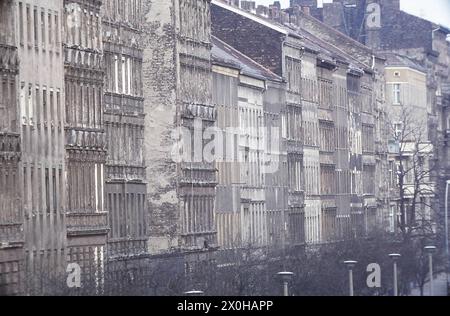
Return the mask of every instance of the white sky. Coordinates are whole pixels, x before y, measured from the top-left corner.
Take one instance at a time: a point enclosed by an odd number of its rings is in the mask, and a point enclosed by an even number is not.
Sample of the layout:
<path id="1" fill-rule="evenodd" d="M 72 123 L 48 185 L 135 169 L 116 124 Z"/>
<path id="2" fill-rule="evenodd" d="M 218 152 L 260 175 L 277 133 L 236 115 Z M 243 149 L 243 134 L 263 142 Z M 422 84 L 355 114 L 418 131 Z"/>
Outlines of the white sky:
<path id="1" fill-rule="evenodd" d="M 434 22 L 440 24 L 450 27 L 450 0 L 401 0 L 401 9 L 409 13 L 416 15 Z M 274 0 L 256 0 L 257 4 L 262 4 L 266 5 L 273 4 Z M 290 2 L 289 0 L 279 0 L 283 7 L 288 7 Z M 332 2 L 332 0 L 318 0 L 319 3 L 323 1 L 328 2 Z"/>

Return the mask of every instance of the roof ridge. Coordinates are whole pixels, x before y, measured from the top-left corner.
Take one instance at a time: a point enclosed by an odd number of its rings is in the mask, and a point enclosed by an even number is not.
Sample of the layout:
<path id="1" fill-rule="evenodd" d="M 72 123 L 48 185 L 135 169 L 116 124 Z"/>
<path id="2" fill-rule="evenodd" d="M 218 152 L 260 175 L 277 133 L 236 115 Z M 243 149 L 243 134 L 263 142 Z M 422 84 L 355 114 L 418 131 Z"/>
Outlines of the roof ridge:
<path id="1" fill-rule="evenodd" d="M 235 52 L 236 52 L 243 57 L 258 67 L 263 69 L 272 75 L 282 79 L 282 77 L 276 74 L 272 71 L 254 60 L 253 59 L 242 52 L 238 50 L 231 45 L 223 41 L 217 37 L 213 35 L 212 34 L 212 38 L 218 41 L 228 47 Z"/>

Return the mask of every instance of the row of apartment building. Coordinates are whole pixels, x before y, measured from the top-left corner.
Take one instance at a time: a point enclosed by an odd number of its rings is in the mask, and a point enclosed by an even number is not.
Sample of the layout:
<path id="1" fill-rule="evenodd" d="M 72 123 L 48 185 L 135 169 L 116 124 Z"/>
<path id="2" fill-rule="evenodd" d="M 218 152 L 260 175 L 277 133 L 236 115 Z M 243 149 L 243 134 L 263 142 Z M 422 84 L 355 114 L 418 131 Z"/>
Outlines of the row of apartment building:
<path id="1" fill-rule="evenodd" d="M 386 97 L 387 57 L 341 33 L 296 7 L 283 12 L 275 5 L 256 14 L 220 0 L 45 0 L 2 0 L 0 14 L 1 83 L 0 111 L 0 290 L 6 294 L 30 293 L 33 288 L 42 289 L 50 270 L 54 275 L 65 272 L 68 263 L 76 263 L 100 285 L 104 280 L 104 269 L 116 263 L 175 254 L 182 257 L 186 267 L 205 262 L 218 264 L 217 251 L 243 247 L 282 247 L 324 243 L 350 236 L 361 236 L 375 226 L 386 227 L 392 222 L 389 184 L 394 170 L 389 164 Z"/>

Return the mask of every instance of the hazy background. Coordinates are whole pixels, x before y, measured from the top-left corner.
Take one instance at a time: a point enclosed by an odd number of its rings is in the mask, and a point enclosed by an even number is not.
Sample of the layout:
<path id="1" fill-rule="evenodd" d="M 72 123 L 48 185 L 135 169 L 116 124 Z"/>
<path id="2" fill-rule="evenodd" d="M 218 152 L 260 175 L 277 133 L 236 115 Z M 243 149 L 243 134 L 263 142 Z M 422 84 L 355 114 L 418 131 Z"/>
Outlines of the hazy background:
<path id="1" fill-rule="evenodd" d="M 401 0 L 401 9 L 411 14 L 418 16 L 436 23 L 450 27 L 450 0 Z M 256 0 L 257 4 L 262 4 L 266 5 L 273 4 L 274 0 Z M 288 7 L 290 2 L 289 0 L 279 0 L 283 7 Z M 333 2 L 330 0 L 318 0 L 320 6 L 322 1 L 327 2 Z"/>

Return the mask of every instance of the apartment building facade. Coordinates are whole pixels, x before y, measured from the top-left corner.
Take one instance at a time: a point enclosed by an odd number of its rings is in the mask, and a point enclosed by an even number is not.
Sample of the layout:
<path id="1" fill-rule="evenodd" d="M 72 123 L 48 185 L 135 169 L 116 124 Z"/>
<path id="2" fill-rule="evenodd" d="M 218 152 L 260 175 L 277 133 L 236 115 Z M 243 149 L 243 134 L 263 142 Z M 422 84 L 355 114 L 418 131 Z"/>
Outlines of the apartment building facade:
<path id="1" fill-rule="evenodd" d="M 288 88 L 287 105 L 287 117 L 296 117 L 295 111 L 288 112 L 297 88 L 299 115 L 298 125 L 288 119 L 286 124 L 288 160 L 290 144 L 297 134 L 301 144 L 300 173 L 288 168 L 287 175 L 298 181 L 299 191 L 304 193 L 304 203 L 306 239 L 307 243 L 315 244 L 338 238 L 347 234 L 362 235 L 380 223 L 385 206 L 384 198 L 379 198 L 385 179 L 376 177 L 377 170 L 385 170 L 387 161 L 384 137 L 384 124 L 379 121 L 385 119 L 383 94 L 374 91 L 383 86 L 384 60 L 376 56 L 370 49 L 335 31 L 309 15 L 297 9 L 280 10 L 276 5 L 267 10 L 257 9 L 257 13 L 245 11 L 219 1 L 213 1 L 212 14 L 213 34 L 286 79 Z M 294 47 L 298 48 L 297 64 L 288 55 L 293 50 L 288 40 L 297 41 Z M 233 29 L 228 21 L 240 27 Z M 252 33 L 251 40 L 245 36 Z M 281 42 L 290 47 L 282 47 Z M 286 63 L 281 62 L 286 56 Z"/>
<path id="2" fill-rule="evenodd" d="M 218 132 L 223 138 L 223 160 L 216 163 L 219 172 L 215 212 L 219 247 L 223 250 L 242 248 L 250 248 L 281 247 L 290 241 L 289 237 L 296 238 L 294 230 L 303 226 L 303 217 L 299 226 L 293 215 L 286 211 L 288 192 L 286 173 L 287 157 L 285 146 L 286 141 L 281 133 L 282 118 L 286 105 L 284 101 L 286 90 L 285 84 L 282 79 L 217 38 L 213 37 L 213 100 L 218 110 Z"/>
<path id="3" fill-rule="evenodd" d="M 12 295 L 20 293 L 23 279 L 24 247 L 25 236 L 23 232 L 23 221 L 20 174 L 21 148 L 20 125 L 18 106 L 18 74 L 19 70 L 18 49 L 15 37 L 15 12 L 11 1 L 3 1 L 0 5 L 0 74 L 1 78 L 0 93 L 0 295 Z"/>
<path id="4" fill-rule="evenodd" d="M 101 10 L 102 22 L 102 37 L 105 71 L 104 107 L 104 124 L 108 149 L 105 168 L 105 206 L 109 215 L 108 258 L 111 259 L 143 254 L 147 253 L 147 239 L 149 228 L 147 209 L 146 167 L 144 153 L 144 133 L 145 121 L 142 76 L 143 53 L 142 36 L 143 26 L 142 1 L 116 1 L 108 0 L 103 2 Z"/>
<path id="5" fill-rule="evenodd" d="M 448 137 L 448 104 L 449 94 L 448 90 L 449 74 L 448 60 L 450 55 L 448 36 L 450 32 L 448 28 L 402 11 L 399 0 L 372 0 L 368 1 L 360 0 L 347 1 L 335 0 L 331 3 L 325 3 L 322 8 L 317 8 L 317 0 L 294 0 L 290 3 L 310 11 L 312 15 L 326 24 L 381 53 L 394 53 L 410 59 L 426 69 L 427 79 L 427 104 L 431 111 L 428 114 L 428 129 L 432 135 L 434 156 L 438 162 L 433 175 L 437 183 L 433 208 L 441 219 L 444 215 L 446 182 L 450 177 L 448 159 L 449 146 Z"/>

